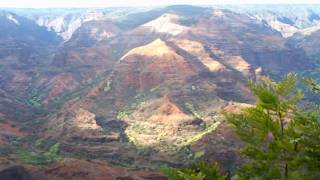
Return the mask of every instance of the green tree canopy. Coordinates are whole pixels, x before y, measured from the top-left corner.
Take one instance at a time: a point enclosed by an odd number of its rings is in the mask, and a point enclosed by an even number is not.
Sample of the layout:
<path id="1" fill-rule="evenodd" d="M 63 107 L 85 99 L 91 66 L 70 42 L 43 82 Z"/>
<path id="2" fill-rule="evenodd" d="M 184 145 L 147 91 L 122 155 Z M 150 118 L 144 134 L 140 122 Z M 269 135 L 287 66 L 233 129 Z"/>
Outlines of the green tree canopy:
<path id="1" fill-rule="evenodd" d="M 245 109 L 240 113 L 231 113 L 226 115 L 227 119 L 241 139 L 245 143 L 245 147 L 241 150 L 241 154 L 249 160 L 239 168 L 236 177 L 239 179 L 320 179 L 320 163 L 320 130 L 319 111 L 312 109 L 306 110 L 296 104 L 303 98 L 302 91 L 297 89 L 297 76 L 294 74 L 289 74 L 281 81 L 277 83 L 272 81 L 268 78 L 264 77 L 257 83 L 250 82 L 249 85 L 257 100 L 256 106 Z"/>

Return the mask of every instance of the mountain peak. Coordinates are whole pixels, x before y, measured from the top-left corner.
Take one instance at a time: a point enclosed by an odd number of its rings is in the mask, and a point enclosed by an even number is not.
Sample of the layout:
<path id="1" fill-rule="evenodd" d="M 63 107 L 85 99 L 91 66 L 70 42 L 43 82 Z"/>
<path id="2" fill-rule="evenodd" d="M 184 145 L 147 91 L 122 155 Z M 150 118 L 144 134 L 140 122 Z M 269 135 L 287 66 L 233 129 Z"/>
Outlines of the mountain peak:
<path id="1" fill-rule="evenodd" d="M 153 32 L 170 34 L 171 35 L 177 35 L 187 30 L 187 27 L 179 24 L 177 22 L 180 18 L 180 16 L 173 14 L 169 13 L 165 13 L 159 17 L 141 26 L 148 28 Z"/>
<path id="2" fill-rule="evenodd" d="M 159 38 L 150 43 L 143 46 L 138 47 L 131 50 L 120 59 L 123 59 L 129 55 L 133 55 L 150 56 L 156 56 L 160 57 L 166 54 L 170 54 L 175 53 L 173 49 L 166 44 L 166 42 L 165 42 Z"/>

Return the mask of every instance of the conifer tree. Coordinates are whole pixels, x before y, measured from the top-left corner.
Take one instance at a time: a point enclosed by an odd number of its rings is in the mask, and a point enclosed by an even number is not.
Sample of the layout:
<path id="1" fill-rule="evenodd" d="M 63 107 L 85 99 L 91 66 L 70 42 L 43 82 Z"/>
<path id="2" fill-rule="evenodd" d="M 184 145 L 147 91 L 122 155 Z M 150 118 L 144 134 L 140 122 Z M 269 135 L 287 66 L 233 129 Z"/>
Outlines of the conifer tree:
<path id="1" fill-rule="evenodd" d="M 171 168 L 165 167 L 167 168 L 162 168 L 162 172 L 170 179 L 168 180 L 225 180 L 227 179 L 227 175 L 222 173 L 217 163 L 213 163 L 199 162 L 190 167 L 186 168 Z"/>
<path id="2" fill-rule="evenodd" d="M 297 76 L 294 74 L 289 74 L 283 80 L 278 83 L 272 82 L 269 78 L 263 77 L 259 83 L 250 82 L 250 87 L 257 100 L 256 106 L 248 108 L 237 114 L 233 113 L 226 115 L 227 119 L 241 139 L 245 143 L 245 147 L 241 150 L 241 154 L 245 156 L 248 160 L 239 169 L 236 176 L 237 179 L 319 179 L 320 163 L 319 165 L 320 151 L 320 125 L 318 112 L 314 110 L 306 111 L 300 111 L 296 103 L 303 98 L 302 92 L 297 90 Z"/>

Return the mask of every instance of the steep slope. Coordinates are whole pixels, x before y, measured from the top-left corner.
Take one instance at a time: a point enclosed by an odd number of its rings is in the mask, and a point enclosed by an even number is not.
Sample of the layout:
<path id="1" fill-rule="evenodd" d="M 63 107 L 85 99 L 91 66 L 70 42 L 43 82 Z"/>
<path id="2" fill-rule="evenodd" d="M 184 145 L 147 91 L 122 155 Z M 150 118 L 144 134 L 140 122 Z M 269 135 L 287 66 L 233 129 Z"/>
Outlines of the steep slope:
<path id="1" fill-rule="evenodd" d="M 303 49 L 306 53 L 311 63 L 312 61 L 313 66 L 306 70 L 302 72 L 300 72 L 301 76 L 307 77 L 311 77 L 317 80 L 319 80 L 319 76 L 320 58 L 319 59 L 320 52 L 319 48 L 318 48 L 320 44 L 318 40 L 320 36 L 320 30 L 313 32 L 309 35 L 305 35 L 298 33 L 296 34 L 292 37 L 288 39 L 288 44 L 294 47 L 298 48 Z"/>
<path id="2" fill-rule="evenodd" d="M 218 61 L 212 58 L 205 48 L 204 45 L 199 42 L 186 39 L 174 39 L 173 42 L 180 48 L 188 52 L 199 59 L 211 72 L 222 71 L 226 69 L 226 67 Z"/>
<path id="3" fill-rule="evenodd" d="M 133 93 L 150 89 L 158 85 L 164 84 L 168 85 L 178 83 L 183 84 L 189 79 L 193 76 L 195 76 L 196 67 L 194 67 L 190 64 L 182 57 L 176 53 L 173 49 L 160 39 L 158 39 L 146 45 L 141 47 L 135 48 L 131 50 L 121 58 L 120 62 L 115 68 L 115 82 L 118 89 L 117 93 L 117 97 L 121 97 L 118 99 L 125 99 L 132 95 L 125 93 L 128 92 Z M 132 91 L 128 91 L 128 87 L 132 89 Z M 121 103 L 119 101 L 119 106 Z"/>
<path id="4" fill-rule="evenodd" d="M 163 15 L 154 20 L 142 25 L 142 27 L 144 27 L 148 29 L 152 32 L 162 33 L 166 33 L 172 35 L 177 35 L 186 31 L 188 27 L 177 24 L 178 19 L 179 21 L 179 16 L 178 16 L 174 14 L 163 14 Z"/>
<path id="5" fill-rule="evenodd" d="M 173 36 L 178 36 L 178 39 L 188 39 L 202 43 L 205 50 L 213 59 L 220 61 L 222 64 L 238 71 L 246 77 L 254 75 L 255 71 L 263 67 L 263 71 L 274 77 L 284 74 L 290 71 L 298 71 L 305 68 L 309 68 L 307 64 L 303 63 L 304 57 L 306 56 L 303 50 L 286 45 L 286 39 L 281 36 L 281 34 L 276 31 L 263 21 L 249 15 L 236 13 L 227 10 L 203 8 L 199 12 L 197 8 L 191 7 L 187 7 L 188 10 L 180 11 L 186 7 L 175 6 L 167 9 L 166 13 L 159 17 L 144 24 L 132 31 L 137 34 L 147 34 L 151 32 L 156 33 L 157 35 L 167 39 Z M 172 29 L 168 30 L 162 29 L 162 23 L 166 28 L 175 27 L 180 31 Z M 198 14 L 191 14 L 194 10 Z M 185 47 L 179 47 L 185 50 Z M 156 24 L 159 26 L 151 26 Z M 293 56 L 295 59 L 293 62 Z"/>
<path id="6" fill-rule="evenodd" d="M 309 56 L 315 56 L 319 54 L 320 53 L 318 48 L 319 42 L 317 39 L 318 39 L 320 34 L 320 30 L 313 29 L 312 31 L 308 31 L 308 33 L 306 34 L 302 33 L 298 33 L 296 34 L 291 38 L 288 41 L 289 44 L 298 48 L 302 48 L 306 53 Z"/>
<path id="7" fill-rule="evenodd" d="M 9 119 L 13 120 L 26 121 L 33 117 L 32 114 L 40 113 L 32 107 L 33 105 L 37 106 L 38 104 L 37 100 L 38 96 L 37 91 L 32 86 L 32 84 L 39 74 L 39 68 L 46 65 L 50 61 L 52 53 L 60 40 L 53 32 L 48 31 L 44 28 L 39 26 L 32 21 L 9 12 L 1 11 L 0 14 L 0 33 L 5 35 L 0 37 L 0 92 L 6 97 L 2 99 L 0 111 L 10 117 Z M 16 109 L 21 109 L 17 113 Z"/>
<path id="8" fill-rule="evenodd" d="M 241 69 L 246 68 L 246 64 L 250 64 L 249 72 L 253 73 L 258 68 L 262 67 L 263 72 L 275 77 L 290 71 L 298 71 L 308 67 L 308 65 L 304 63 L 305 53 L 300 49 L 296 49 L 286 45 L 286 40 L 276 32 L 269 27 L 257 20 L 246 15 L 234 13 L 229 11 L 213 10 L 212 14 L 199 18 L 197 22 L 193 27 L 191 31 L 192 35 L 192 39 L 202 42 L 215 57 L 222 60 L 225 65 L 235 68 L 238 65 L 234 63 L 242 59 L 244 67 Z"/>
<path id="9" fill-rule="evenodd" d="M 68 14 L 68 13 L 61 16 L 50 16 L 48 13 L 48 16 L 41 16 L 36 19 L 37 23 L 41 26 L 43 26 L 53 30 L 59 35 L 66 41 L 70 39 L 75 31 L 80 27 L 81 27 L 83 23 L 95 20 L 102 20 L 106 17 L 104 12 L 82 10 L 86 12 L 76 12 Z"/>
<path id="10" fill-rule="evenodd" d="M 282 34 L 282 36 L 286 38 L 290 37 L 294 35 L 294 33 L 299 32 L 317 25 L 320 19 L 320 11 L 319 6 L 315 5 L 302 4 L 300 5 L 241 5 L 229 6 L 227 5 L 222 7 L 238 12 L 247 14 L 265 23 L 275 30 Z"/>
<path id="11" fill-rule="evenodd" d="M 108 74 L 112 69 L 115 59 L 113 49 L 109 44 L 101 41 L 107 41 L 119 32 L 118 28 L 110 21 L 106 21 L 92 21 L 85 23 L 75 32 L 70 40 L 60 45 L 54 53 L 52 60 L 49 65 L 50 70 L 43 69 L 38 79 L 38 81 L 33 85 L 41 90 L 41 94 L 45 94 L 45 95 L 40 102 L 51 107 L 57 107 L 63 104 L 66 100 L 80 96 L 82 92 L 93 86 L 104 76 Z"/>
<path id="12" fill-rule="evenodd" d="M 241 80 L 237 78 L 237 74 L 225 69 L 218 71 L 210 71 L 198 58 L 192 58 L 191 54 L 178 48 L 172 41 L 166 41 L 159 38 L 141 46 L 131 49 L 122 56 L 114 67 L 113 73 L 102 81 L 84 97 L 67 102 L 60 112 L 50 118 L 50 122 L 45 127 L 41 135 L 45 137 L 50 141 L 57 141 L 63 144 L 62 151 L 67 154 L 72 153 L 78 153 L 85 155 L 99 154 L 99 157 L 119 162 L 127 162 L 141 166 L 155 166 L 162 163 L 177 164 L 191 161 L 194 156 L 195 151 L 190 152 L 186 151 L 180 152 L 180 150 L 200 139 L 205 135 L 213 131 L 223 120 L 219 113 L 226 104 L 224 99 L 242 97 L 243 102 L 251 99 L 243 92 L 247 92 Z M 223 73 L 225 77 L 220 77 L 215 73 Z M 185 158 L 185 154 L 190 154 L 189 158 Z M 223 88 L 229 87 L 228 92 Z M 241 87 L 243 91 L 238 92 Z"/>
<path id="13" fill-rule="evenodd" d="M 186 13 L 182 14 L 177 10 L 167 13 L 139 26 L 125 32 L 121 32 L 108 21 L 93 21 L 80 28 L 63 47 L 66 53 L 57 54 L 53 63 L 60 71 L 66 67 L 73 67 L 73 69 L 61 71 L 69 74 L 60 79 L 67 83 L 61 83 L 62 89 L 68 89 L 72 92 L 74 82 L 76 88 L 91 78 L 101 74 L 99 80 L 74 97 L 64 100 L 58 113 L 53 113 L 49 118 L 49 123 L 45 124 L 43 130 L 40 135 L 51 141 L 62 143 L 61 152 L 66 155 L 75 153 L 88 156 L 103 158 L 117 162 L 123 162 L 141 166 L 156 166 L 164 163 L 168 164 L 187 163 L 192 161 L 197 151 L 211 148 L 202 144 L 197 147 L 196 142 L 205 137 L 211 138 L 214 134 L 218 134 L 214 145 L 225 147 L 219 143 L 234 143 L 235 139 L 223 140 L 226 134 L 221 134 L 224 129 L 228 130 L 224 125 L 221 112 L 229 101 L 249 103 L 254 101 L 246 86 L 247 79 L 257 79 L 264 73 L 277 77 L 289 71 L 295 70 L 300 71 L 309 65 L 301 63 L 305 53 L 286 44 L 286 40 L 277 32 L 254 18 L 224 10 L 206 10 L 194 18 Z M 161 20 L 165 25 L 179 24 L 176 18 L 182 18 L 189 23 L 184 31 L 177 34 L 171 34 L 151 25 Z M 102 32 L 109 27 L 110 31 L 115 30 L 113 36 L 100 39 L 95 37 L 91 30 L 97 28 Z M 227 155 L 224 151 L 210 152 L 215 157 L 226 156 L 218 160 L 224 161 L 237 150 L 230 148 Z M 290 60 L 293 56 L 298 57 L 294 61 Z M 58 92 L 54 87 L 51 92 Z M 192 145 L 196 145 L 192 149 L 188 149 Z M 93 62 L 94 57 L 98 58 Z"/>
<path id="14" fill-rule="evenodd" d="M 35 40 L 40 42 L 46 42 L 57 43 L 59 39 L 55 34 L 55 33 L 49 31 L 42 27 L 41 27 L 34 22 L 28 19 L 9 12 L 4 11 L 0 11 L 1 31 L 1 33 L 6 34 L 6 36 L 1 36 L 1 39 L 8 39 L 12 38 L 18 40 L 30 41 Z"/>
<path id="15" fill-rule="evenodd" d="M 24 35 L 20 30 L 23 21 L 18 16 L 10 15 L 2 19 L 7 26 L 1 27 L 4 33 L 9 33 L 9 38 L 1 37 L 0 43 L 7 45 L 0 50 L 0 80 L 0 113 L 4 124 L 0 128 L 9 129 L 17 134 L 6 133 L 0 142 L 10 144 L 6 137 L 25 135 L 17 133 L 21 125 L 30 135 L 20 141 L 24 148 L 32 151 L 39 142 L 43 142 L 44 149 L 55 143 L 60 144 L 60 156 L 105 160 L 127 166 L 155 168 L 167 164 L 177 166 L 185 165 L 199 159 L 216 160 L 231 168 L 241 161 L 236 152 L 241 145 L 225 123 L 221 111 L 233 109 L 255 102 L 246 85 L 248 79 L 257 80 L 264 74 L 276 79 L 288 72 L 303 72 L 311 67 L 315 61 L 309 61 L 310 52 L 317 52 L 317 47 L 309 48 L 315 44 L 316 31 L 309 35 L 310 39 L 292 44 L 276 30 L 263 20 L 251 15 L 238 13 L 227 10 L 187 6 L 171 6 L 141 13 L 137 13 L 122 20 L 108 18 L 104 13 L 93 14 L 81 20 L 85 15 L 73 15 L 69 17 L 62 14 L 51 26 L 49 20 L 43 25 L 56 28 L 68 41 L 42 39 L 41 33 L 50 37 L 51 32 L 33 23 Z M 76 161 L 58 163 L 41 174 L 56 178 L 65 175 L 70 178 L 74 175 L 65 172 L 78 167 L 73 165 Z M 84 171 L 83 167 L 91 165 L 108 172 L 108 166 L 79 161 L 79 170 Z M 13 123 L 9 126 L 7 120 L 14 120 L 19 123 Z M 286 24 L 282 18 L 279 29 Z M 34 35 L 33 29 L 42 32 Z M 86 176 L 91 178 L 91 168 Z M 21 114 L 15 113 L 16 109 L 21 110 Z M 117 169 L 116 172 L 128 173 Z M 72 173 L 79 173 L 76 168 Z M 9 27 L 15 31 L 9 32 Z M 19 128 L 12 128 L 12 124 Z"/>

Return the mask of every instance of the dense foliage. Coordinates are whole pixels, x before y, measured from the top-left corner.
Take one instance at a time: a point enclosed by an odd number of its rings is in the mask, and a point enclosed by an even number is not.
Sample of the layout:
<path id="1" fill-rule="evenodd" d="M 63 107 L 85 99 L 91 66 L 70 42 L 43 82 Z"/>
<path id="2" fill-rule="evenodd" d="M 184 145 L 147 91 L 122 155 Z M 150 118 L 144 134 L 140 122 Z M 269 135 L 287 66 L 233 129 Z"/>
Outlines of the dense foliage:
<path id="1" fill-rule="evenodd" d="M 304 109 L 296 104 L 303 98 L 302 91 L 297 89 L 297 76 L 291 73 L 280 82 L 276 83 L 267 78 L 262 78 L 261 82 L 257 83 L 250 83 L 250 87 L 252 91 L 257 98 L 257 102 L 256 106 L 248 108 L 237 114 L 233 113 L 227 115 L 228 122 L 230 122 L 241 139 L 247 145 L 240 151 L 249 161 L 245 163 L 239 168 L 236 177 L 238 179 L 320 179 L 320 122 L 319 109 Z M 313 89 L 318 88 L 315 85 Z"/>
<path id="2" fill-rule="evenodd" d="M 59 156 L 60 146 L 60 145 L 61 144 L 57 143 L 53 145 L 47 150 L 48 151 L 36 149 L 35 151 L 29 151 L 25 149 L 21 148 L 17 150 L 19 151 L 17 152 L 21 160 L 22 160 L 27 163 L 37 165 L 46 165 L 59 160 L 62 158 Z"/>
<path id="3" fill-rule="evenodd" d="M 227 175 L 221 173 L 220 169 L 217 163 L 210 164 L 205 162 L 199 162 L 192 167 L 186 168 L 177 169 L 175 168 L 164 168 L 163 167 L 162 172 L 169 177 L 169 180 L 222 180 L 226 179 Z"/>
<path id="4" fill-rule="evenodd" d="M 256 105 L 249 108 L 244 109 L 239 113 L 227 113 L 226 117 L 236 133 L 245 144 L 244 148 L 239 152 L 247 159 L 238 169 L 232 179 L 239 179 L 243 180 L 252 179 L 320 179 L 320 111 L 318 106 L 311 106 L 305 107 L 299 104 L 303 97 L 302 90 L 297 89 L 297 83 L 298 77 L 294 74 L 289 74 L 281 81 L 277 83 L 272 81 L 268 77 L 263 77 L 259 83 L 250 82 L 249 85 L 253 93 L 257 99 Z M 221 174 L 217 165 L 213 165 L 203 163 L 193 168 L 176 169 L 170 168 L 163 171 L 171 180 L 203 180 L 207 179 L 214 180 L 227 179 L 227 176 Z M 309 85 L 311 90 L 315 93 L 319 93 L 320 88 L 314 80 L 305 80 L 304 82 Z"/>

